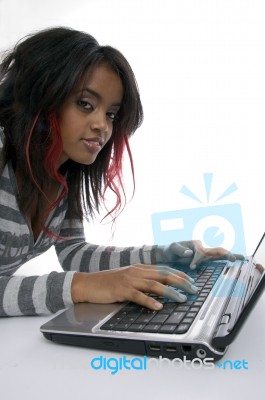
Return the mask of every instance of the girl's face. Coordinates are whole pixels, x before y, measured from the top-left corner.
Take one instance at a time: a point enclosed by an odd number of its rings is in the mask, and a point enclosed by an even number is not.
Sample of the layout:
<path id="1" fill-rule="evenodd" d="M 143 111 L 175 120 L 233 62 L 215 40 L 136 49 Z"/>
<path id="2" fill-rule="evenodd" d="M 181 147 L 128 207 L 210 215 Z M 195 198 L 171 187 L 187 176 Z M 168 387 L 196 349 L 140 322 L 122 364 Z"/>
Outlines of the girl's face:
<path id="1" fill-rule="evenodd" d="M 109 67 L 105 65 L 101 65 L 96 67 L 92 74 L 73 95 L 69 97 L 59 110 L 58 117 L 63 145 L 63 151 L 59 166 L 69 159 L 82 164 L 88 165 L 94 162 L 98 154 L 111 137 L 113 128 L 113 123 L 118 112 L 123 98 L 123 88 L 121 80 L 117 74 Z"/>

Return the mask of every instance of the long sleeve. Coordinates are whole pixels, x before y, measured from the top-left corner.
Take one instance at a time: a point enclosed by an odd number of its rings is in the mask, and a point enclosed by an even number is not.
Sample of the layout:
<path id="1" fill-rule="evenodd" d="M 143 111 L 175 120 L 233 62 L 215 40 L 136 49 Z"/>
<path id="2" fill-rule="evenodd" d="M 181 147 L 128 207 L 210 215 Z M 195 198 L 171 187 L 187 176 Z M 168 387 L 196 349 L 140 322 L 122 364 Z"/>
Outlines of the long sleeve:
<path id="1" fill-rule="evenodd" d="M 128 247 L 101 246 L 92 244 L 86 242 L 82 223 L 80 221 L 67 219 L 67 214 L 59 234 L 65 239 L 56 241 L 55 247 L 59 261 L 65 271 L 95 272 L 105 270 L 116 268 L 139 263 L 147 264 L 151 264 L 155 263 L 155 250 L 156 246 Z"/>
<path id="2" fill-rule="evenodd" d="M 70 307 L 73 304 L 71 296 L 71 286 L 72 278 L 74 273 L 70 272 L 53 272 L 47 275 L 26 277 L 22 276 L 0 276 L 0 317 L 45 314 L 57 312 L 59 310 Z"/>
<path id="3" fill-rule="evenodd" d="M 29 226 L 23 214 L 19 208 L 17 200 L 17 189 L 15 175 L 11 163 L 7 163 L 0 173 L 0 317 L 10 316 L 31 315 L 45 314 L 58 311 L 58 310 L 69 307 L 73 304 L 71 296 L 71 284 L 74 272 L 53 272 L 47 275 L 26 277 L 14 275 L 21 265 L 31 259 L 40 255 L 53 245 L 55 239 L 47 237 L 43 234 L 38 242 L 34 243 L 33 236 Z M 53 225 L 58 226 L 62 222 L 65 214 L 66 203 L 61 203 L 54 212 L 52 220 Z M 3 133 L 0 128 L 0 164 L 2 164 L 1 144 L 3 137 Z M 38 275 L 38 265 L 36 261 L 36 275 Z"/>

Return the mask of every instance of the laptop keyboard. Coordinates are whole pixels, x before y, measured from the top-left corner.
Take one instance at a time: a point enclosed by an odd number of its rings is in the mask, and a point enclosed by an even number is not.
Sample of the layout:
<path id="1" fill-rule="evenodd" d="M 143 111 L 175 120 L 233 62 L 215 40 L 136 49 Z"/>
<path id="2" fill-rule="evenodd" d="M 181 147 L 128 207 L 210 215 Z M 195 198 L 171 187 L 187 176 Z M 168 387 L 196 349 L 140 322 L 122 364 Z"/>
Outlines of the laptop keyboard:
<path id="1" fill-rule="evenodd" d="M 183 303 L 177 303 L 169 299 L 153 294 L 148 294 L 163 304 L 163 309 L 158 311 L 154 311 L 131 302 L 128 303 L 104 324 L 101 328 L 102 330 L 140 332 L 178 334 L 182 334 L 187 332 L 200 310 L 219 276 L 226 265 L 228 261 L 215 261 L 214 263 L 204 264 L 197 270 L 193 272 L 189 271 L 189 275 L 195 280 L 195 284 L 198 288 L 198 293 L 195 295 L 185 293 L 187 297 L 187 301 Z M 182 293 L 185 292 L 178 290 Z"/>

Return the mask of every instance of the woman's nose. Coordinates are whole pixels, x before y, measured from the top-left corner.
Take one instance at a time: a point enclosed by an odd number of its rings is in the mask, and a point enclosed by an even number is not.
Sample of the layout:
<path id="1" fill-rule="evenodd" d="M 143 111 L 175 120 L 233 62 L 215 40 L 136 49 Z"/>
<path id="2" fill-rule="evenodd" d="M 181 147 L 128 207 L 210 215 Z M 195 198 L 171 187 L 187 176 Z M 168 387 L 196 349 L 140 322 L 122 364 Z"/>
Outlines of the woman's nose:
<path id="1" fill-rule="evenodd" d="M 95 112 L 92 118 L 93 118 L 91 122 L 91 129 L 103 133 L 108 133 L 109 129 L 109 125 L 107 119 L 107 115 L 102 111 L 98 111 L 96 112 Z"/>

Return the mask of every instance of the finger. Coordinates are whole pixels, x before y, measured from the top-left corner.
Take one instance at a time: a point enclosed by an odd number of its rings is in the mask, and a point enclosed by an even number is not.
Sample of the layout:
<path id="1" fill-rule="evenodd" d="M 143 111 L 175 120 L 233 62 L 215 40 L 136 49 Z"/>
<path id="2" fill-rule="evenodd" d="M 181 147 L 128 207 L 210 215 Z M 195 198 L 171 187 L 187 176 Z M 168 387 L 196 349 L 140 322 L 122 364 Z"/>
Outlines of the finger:
<path id="1" fill-rule="evenodd" d="M 190 269 L 192 270 L 196 269 L 196 268 L 201 262 L 212 259 L 224 259 L 233 262 L 237 260 L 243 260 L 245 259 L 243 255 L 239 254 L 234 254 L 221 247 L 213 248 L 204 248 L 200 245 L 198 245 L 194 257 L 191 262 L 190 265 Z M 199 247 L 200 250 L 198 252 L 198 248 Z"/>
<path id="2" fill-rule="evenodd" d="M 204 261 L 207 261 L 213 259 L 226 259 L 232 262 L 236 260 L 236 257 L 226 250 L 220 247 L 218 248 L 214 248 L 210 249 L 204 248 L 200 249 L 200 251 L 197 250 L 190 264 L 190 269 L 193 270 Z"/>
<path id="3" fill-rule="evenodd" d="M 168 298 L 175 301 L 179 302 L 183 302 L 187 301 L 187 296 L 173 289 L 172 287 L 166 286 L 164 290 L 163 297 Z"/>
<path id="4" fill-rule="evenodd" d="M 128 300 L 140 305 L 148 308 L 154 310 L 160 310 L 163 308 L 163 304 L 159 302 L 153 298 L 136 289 L 128 291 L 128 295 L 127 298 Z"/>
<path id="5" fill-rule="evenodd" d="M 163 284 L 156 281 L 146 280 L 142 280 L 137 283 L 137 289 L 141 290 L 143 292 L 147 292 L 156 294 L 156 295 L 171 299 L 171 300 L 179 302 L 185 302 L 187 299 L 186 295 L 183 294 L 171 287 L 163 285 Z M 156 301 L 155 299 L 152 300 Z"/>
<path id="6" fill-rule="evenodd" d="M 170 274 L 176 275 L 180 277 L 193 283 L 195 282 L 194 279 L 187 274 L 182 271 L 180 271 L 171 267 L 165 266 L 157 266 L 157 271 L 162 274 Z"/>
<path id="7" fill-rule="evenodd" d="M 176 287 L 176 288 L 184 290 L 192 294 L 196 294 L 198 292 L 198 288 L 194 285 L 195 280 L 193 278 L 186 274 L 180 271 L 177 271 L 177 272 L 173 269 L 169 267 L 165 267 L 163 271 L 161 268 L 158 272 L 158 273 L 163 275 L 162 280 L 161 280 L 159 276 L 156 279 L 165 284 Z"/>
<path id="8" fill-rule="evenodd" d="M 172 273 L 170 272 L 171 268 L 165 267 L 164 271 L 161 273 L 161 271 L 150 270 L 145 272 L 144 277 L 145 285 L 148 285 L 148 287 L 145 286 L 144 288 L 138 283 L 137 288 L 141 288 L 143 290 L 154 291 L 154 287 L 156 289 L 160 287 L 160 284 L 169 285 L 174 287 L 189 292 L 187 293 L 196 294 L 198 291 L 198 287 L 194 286 L 192 281 L 183 277 L 179 274 Z M 141 280 L 138 278 L 138 282 Z M 156 283 L 160 283 L 157 286 Z M 154 292 L 160 294 L 160 292 Z M 186 274 L 181 274 L 186 276 Z"/>
<path id="9" fill-rule="evenodd" d="M 190 264 L 190 268 L 191 270 L 195 270 L 198 264 L 199 265 L 205 258 L 206 257 L 202 254 L 196 251 L 194 256 Z"/>
<path id="10" fill-rule="evenodd" d="M 194 256 L 196 251 L 203 255 L 207 258 L 223 258 L 228 259 L 231 261 L 240 260 L 244 260 L 245 258 L 242 254 L 232 253 L 230 252 L 226 249 L 221 247 L 211 248 L 205 248 L 200 240 L 194 240 L 190 241 L 186 241 L 178 242 L 181 244 L 193 250 L 194 254 Z"/>
<path id="11" fill-rule="evenodd" d="M 237 260 L 243 260 L 246 258 L 243 255 L 234 253 L 228 252 L 226 256 L 229 261 L 233 262 Z"/>
<path id="12" fill-rule="evenodd" d="M 257 270 L 261 273 L 263 273 L 265 269 L 261 264 L 256 264 L 256 266 Z"/>
<path id="13" fill-rule="evenodd" d="M 174 268 L 164 265 L 151 265 L 139 264 L 138 267 L 139 269 L 142 268 L 143 272 L 149 270 L 156 271 L 162 274 L 167 274 L 171 273 L 179 276 L 190 281 L 190 282 L 194 283 L 194 279 L 187 274 Z M 147 277 L 146 275 L 143 277 Z"/>
<path id="14" fill-rule="evenodd" d="M 178 242 L 173 242 L 175 243 L 171 243 L 165 250 L 165 253 L 167 257 L 169 260 L 173 260 L 175 258 L 190 257 L 193 253 L 192 249 L 189 248 L 184 246 Z"/>

